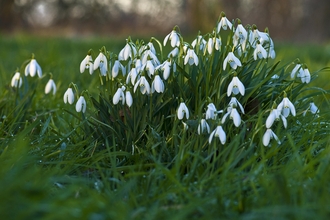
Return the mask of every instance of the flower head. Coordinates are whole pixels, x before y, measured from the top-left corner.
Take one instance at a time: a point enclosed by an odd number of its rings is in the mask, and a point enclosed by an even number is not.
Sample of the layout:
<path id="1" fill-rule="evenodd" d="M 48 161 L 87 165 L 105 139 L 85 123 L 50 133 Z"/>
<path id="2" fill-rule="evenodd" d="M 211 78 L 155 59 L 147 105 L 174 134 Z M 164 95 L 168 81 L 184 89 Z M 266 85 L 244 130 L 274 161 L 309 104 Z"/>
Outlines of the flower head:
<path id="1" fill-rule="evenodd" d="M 227 90 L 227 96 L 230 96 L 232 93 L 236 95 L 239 93 L 243 96 L 244 96 L 245 92 L 245 88 L 243 84 L 239 79 L 237 76 L 234 76 L 232 80 L 229 84 Z"/>
<path id="2" fill-rule="evenodd" d="M 229 63 L 231 67 L 231 68 L 235 69 L 239 66 L 243 66 L 242 65 L 239 59 L 235 56 L 233 52 L 229 52 L 223 63 L 223 70 L 225 70 L 227 65 L 227 63 Z"/>
<path id="3" fill-rule="evenodd" d="M 206 120 L 204 119 L 203 118 L 200 122 L 200 124 L 198 126 L 198 134 L 200 134 L 204 132 L 206 129 L 207 133 L 210 133 L 210 128 Z"/>
<path id="4" fill-rule="evenodd" d="M 159 75 L 156 75 L 154 81 L 152 83 L 151 87 L 151 91 L 153 94 L 156 90 L 157 93 L 163 93 L 164 91 L 164 84 L 162 80 Z"/>
<path id="5" fill-rule="evenodd" d="M 275 108 L 273 108 L 270 113 L 266 120 L 266 128 L 271 128 L 271 127 L 276 119 L 278 121 L 281 117 L 284 126 L 286 129 L 287 125 L 287 121 L 286 118 L 282 115 L 280 110 Z"/>
<path id="6" fill-rule="evenodd" d="M 113 97 L 113 104 L 117 105 L 120 100 L 122 103 L 123 106 L 125 103 L 125 94 L 124 96 L 125 87 L 123 86 L 119 88 L 118 88 L 116 92 Z"/>
<path id="7" fill-rule="evenodd" d="M 179 120 L 182 120 L 185 115 L 187 120 L 188 118 L 189 120 L 189 111 L 185 103 L 183 102 L 181 102 L 177 111 L 177 115 Z"/>
<path id="8" fill-rule="evenodd" d="M 108 69 L 108 62 L 106 57 L 101 51 L 95 60 L 94 63 L 94 71 L 98 68 L 99 68 L 102 76 L 105 76 Z"/>
<path id="9" fill-rule="evenodd" d="M 221 18 L 217 26 L 217 32 L 219 33 L 221 29 L 221 28 L 225 30 L 227 30 L 227 28 L 231 29 L 232 28 L 232 24 L 226 17 L 225 13 L 222 12 L 221 14 Z"/>
<path id="10" fill-rule="evenodd" d="M 53 95 L 55 95 L 56 91 L 56 85 L 53 79 L 49 79 L 49 80 L 46 85 L 45 88 L 45 94 L 48 94 L 52 89 L 53 91 Z"/>
<path id="11" fill-rule="evenodd" d="M 224 144 L 225 144 L 226 140 L 226 135 L 221 125 L 218 125 L 214 131 L 213 130 L 209 137 L 209 143 L 210 145 L 213 139 L 213 137 L 218 137 L 221 143 Z"/>
<path id="12" fill-rule="evenodd" d="M 125 67 L 121 64 L 119 60 L 116 60 L 114 63 L 112 70 L 112 77 L 115 78 L 118 76 L 119 71 L 121 71 L 124 76 L 126 73 L 126 71 Z"/>
<path id="13" fill-rule="evenodd" d="M 178 33 L 174 30 L 172 30 L 165 38 L 163 44 L 165 47 L 168 40 L 172 41 L 171 42 L 171 46 L 174 47 L 179 47 L 180 45 L 180 37 Z"/>
<path id="14" fill-rule="evenodd" d="M 194 50 L 189 48 L 188 49 L 187 53 L 184 59 L 184 64 L 186 65 L 188 62 L 190 66 L 191 65 L 195 64 L 197 66 L 199 62 L 198 58 Z"/>
<path id="15" fill-rule="evenodd" d="M 125 93 L 126 97 L 126 103 L 128 107 L 131 107 L 133 103 L 133 99 L 131 94 L 130 91 L 126 91 L 126 95 Z"/>
<path id="16" fill-rule="evenodd" d="M 127 58 L 131 58 L 132 59 L 137 53 L 136 46 L 131 42 L 127 42 L 123 49 L 120 51 L 118 55 L 118 58 L 121 62 L 121 60 L 125 60 L 125 61 L 129 59 Z"/>
<path id="17" fill-rule="evenodd" d="M 37 62 L 33 57 L 30 62 L 29 62 L 25 68 L 25 76 L 31 75 L 29 76 L 34 77 L 37 72 L 39 78 L 42 77 L 42 70 L 38 63 Z"/>
<path id="18" fill-rule="evenodd" d="M 282 101 L 278 106 L 277 109 L 282 112 L 282 113 L 284 117 L 289 117 L 287 116 L 291 113 L 294 117 L 296 115 L 296 111 L 294 106 L 291 102 L 287 97 L 284 97 Z"/>
<path id="19" fill-rule="evenodd" d="M 217 114 L 217 110 L 214 104 L 213 103 L 209 103 L 211 104 L 208 104 L 206 112 L 206 119 L 216 119 L 217 115 L 216 112 Z"/>
<path id="20" fill-rule="evenodd" d="M 76 110 L 77 112 L 81 112 L 85 113 L 86 109 L 86 102 L 84 96 L 80 96 L 76 104 Z"/>
<path id="21" fill-rule="evenodd" d="M 72 88 L 68 88 L 66 92 L 65 92 L 63 97 L 64 103 L 68 103 L 67 102 L 70 104 L 73 104 L 74 100 L 74 94 Z"/>
<path id="22" fill-rule="evenodd" d="M 134 87 L 134 94 L 138 86 L 139 88 L 140 86 L 140 90 L 142 94 L 150 94 L 150 85 L 148 81 L 146 80 L 145 76 L 141 76 L 135 84 Z"/>
<path id="23" fill-rule="evenodd" d="M 16 72 L 12 78 L 11 82 L 11 86 L 13 87 L 20 88 L 22 85 L 22 77 L 21 77 L 19 72 Z"/>
<path id="24" fill-rule="evenodd" d="M 80 72 L 82 73 L 86 70 L 84 69 L 89 69 L 89 73 L 92 74 L 93 74 L 94 69 L 93 66 L 93 62 L 92 58 L 90 54 L 88 54 L 82 61 L 80 65 Z"/>
<path id="25" fill-rule="evenodd" d="M 260 43 L 257 43 L 256 47 L 254 51 L 254 60 L 257 60 L 259 57 L 259 59 L 263 59 L 267 58 L 267 52 Z"/>
<path id="26" fill-rule="evenodd" d="M 263 136 L 263 144 L 264 146 L 268 146 L 270 141 L 270 140 L 274 138 L 278 143 L 279 144 L 281 144 L 281 142 L 274 132 L 269 128 L 268 128 Z"/>

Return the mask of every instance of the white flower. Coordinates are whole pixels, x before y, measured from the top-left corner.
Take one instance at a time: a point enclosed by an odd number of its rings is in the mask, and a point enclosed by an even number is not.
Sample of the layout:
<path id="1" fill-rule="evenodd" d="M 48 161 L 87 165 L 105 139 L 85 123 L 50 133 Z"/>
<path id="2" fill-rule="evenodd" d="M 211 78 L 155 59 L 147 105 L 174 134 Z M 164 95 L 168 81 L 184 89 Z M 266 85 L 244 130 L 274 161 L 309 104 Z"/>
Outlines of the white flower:
<path id="1" fill-rule="evenodd" d="M 198 130 L 197 128 L 198 132 L 198 134 L 200 134 L 204 132 L 206 129 L 207 133 L 210 133 L 210 128 L 206 120 L 204 119 L 203 118 L 198 126 Z"/>
<path id="2" fill-rule="evenodd" d="M 185 114 L 187 120 L 188 118 L 189 120 L 189 111 L 187 107 L 184 102 L 181 102 L 177 111 L 177 115 L 179 120 L 182 120 Z"/>
<path id="3" fill-rule="evenodd" d="M 126 80 L 126 84 L 130 84 L 129 83 L 131 80 L 131 84 L 134 85 L 135 85 L 135 81 L 138 75 L 138 73 L 135 67 L 133 67 L 130 71 L 128 75 L 127 76 Z"/>
<path id="4" fill-rule="evenodd" d="M 53 91 L 53 95 L 55 95 L 56 91 L 56 85 L 53 79 L 49 79 L 49 80 L 46 85 L 45 88 L 45 94 L 48 94 L 52 89 Z"/>
<path id="5" fill-rule="evenodd" d="M 151 87 L 151 91 L 153 94 L 156 90 L 157 93 L 163 93 L 164 91 L 164 84 L 162 80 L 159 75 L 156 75 L 154 81 L 152 83 Z"/>
<path id="6" fill-rule="evenodd" d="M 234 76 L 232 80 L 229 84 L 227 90 L 227 96 L 230 96 L 232 93 L 236 95 L 239 93 L 243 96 L 244 96 L 245 92 L 245 88 L 243 84 L 239 79 L 237 76 Z"/>
<path id="7" fill-rule="evenodd" d="M 131 94 L 130 91 L 126 91 L 126 95 L 125 93 L 126 97 L 126 103 L 128 107 L 132 107 L 131 106 L 133 103 L 133 99 Z"/>
<path id="8" fill-rule="evenodd" d="M 119 87 L 113 97 L 113 104 L 117 105 L 120 100 L 122 103 L 123 106 L 125 103 L 125 96 L 124 94 L 125 88 L 123 85 L 120 89 Z"/>
<path id="9" fill-rule="evenodd" d="M 173 57 L 174 57 L 178 56 L 179 52 L 179 50 L 176 46 L 168 55 L 168 58 Z"/>
<path id="10" fill-rule="evenodd" d="M 225 30 L 227 30 L 227 26 L 230 30 L 232 28 L 232 24 L 226 17 L 224 13 L 221 13 L 221 17 L 220 21 L 217 26 L 217 32 L 219 33 L 221 29 L 221 28 Z"/>
<path id="11" fill-rule="evenodd" d="M 276 135 L 272 130 L 268 128 L 263 136 L 263 144 L 264 146 L 268 146 L 271 138 L 272 140 L 273 138 L 279 143 L 277 144 L 281 144 L 281 143 L 279 139 Z"/>
<path id="12" fill-rule="evenodd" d="M 229 106 L 233 108 L 234 107 L 239 106 L 240 109 L 243 114 L 245 114 L 244 109 L 240 102 L 235 98 L 237 97 L 232 97 L 229 103 Z"/>
<path id="13" fill-rule="evenodd" d="M 126 61 L 129 57 L 132 58 L 137 54 L 137 52 L 134 44 L 132 43 L 126 43 L 125 47 L 120 51 L 118 55 L 118 58 L 121 62 L 121 60 L 125 60 Z"/>
<path id="14" fill-rule="evenodd" d="M 281 111 L 275 108 L 276 109 L 272 109 L 269 115 L 266 120 L 266 128 L 271 128 L 271 127 L 273 124 L 276 119 L 278 121 L 281 117 L 284 126 L 286 129 L 287 125 L 287 121 L 285 117 L 281 114 Z"/>
<path id="15" fill-rule="evenodd" d="M 213 37 L 213 38 L 210 37 L 207 43 L 207 50 L 209 54 L 212 54 L 213 50 L 213 48 L 217 50 L 220 50 L 221 46 L 221 40 L 218 38 Z"/>
<path id="16" fill-rule="evenodd" d="M 92 74 L 93 74 L 94 68 L 93 69 L 93 64 L 92 60 L 93 62 L 91 55 L 87 55 L 82 61 L 80 65 L 80 72 L 82 73 L 86 70 L 84 69 L 89 69 L 89 73 Z"/>
<path id="17" fill-rule="evenodd" d="M 291 102 L 287 97 L 284 97 L 282 101 L 278 106 L 277 109 L 282 112 L 282 113 L 284 117 L 289 117 L 287 116 L 291 113 L 294 117 L 296 115 L 296 111 L 294 106 Z"/>
<path id="18" fill-rule="evenodd" d="M 240 22 L 239 22 L 236 29 L 234 34 L 233 39 L 236 43 L 236 45 L 234 42 L 234 46 L 237 46 L 238 44 L 238 43 L 242 45 L 243 43 L 244 45 L 247 39 L 247 32 L 246 30 Z"/>
<path id="19" fill-rule="evenodd" d="M 188 130 L 189 127 L 185 122 L 181 121 L 182 122 L 184 131 Z"/>
<path id="20" fill-rule="evenodd" d="M 16 72 L 12 78 L 11 82 L 11 86 L 13 87 L 20 88 L 22 85 L 22 77 L 21 77 L 19 72 Z"/>
<path id="21" fill-rule="evenodd" d="M 167 60 L 162 64 L 161 65 L 160 64 L 161 70 L 163 70 L 163 76 L 164 80 L 167 80 L 170 75 L 171 66 L 171 62 L 168 60 Z"/>
<path id="22" fill-rule="evenodd" d="M 66 92 L 64 94 L 63 98 L 65 105 L 68 101 L 69 104 L 73 104 L 74 100 L 74 94 L 72 88 L 68 88 Z"/>
<path id="23" fill-rule="evenodd" d="M 223 117 L 221 121 L 221 123 L 224 123 L 225 122 L 228 115 L 229 115 L 231 120 L 233 120 L 235 126 L 238 127 L 241 123 L 241 118 L 236 108 L 237 107 L 230 107 L 230 105 L 227 109 L 227 112 Z"/>
<path id="24" fill-rule="evenodd" d="M 225 144 L 226 140 L 226 135 L 222 127 L 223 126 L 218 125 L 214 131 L 210 134 L 209 139 L 209 143 L 210 145 L 213 139 L 213 137 L 218 137 L 221 143 L 224 144 Z"/>
<path id="25" fill-rule="evenodd" d="M 257 43 L 256 47 L 254 51 L 254 60 L 257 60 L 259 57 L 259 59 L 263 59 L 267 58 L 267 52 L 260 43 Z"/>
<path id="26" fill-rule="evenodd" d="M 179 47 L 180 45 L 180 37 L 178 33 L 174 30 L 172 30 L 171 33 L 170 33 L 166 36 L 164 40 L 163 45 L 166 46 L 166 44 L 169 38 L 170 41 L 171 39 L 171 46 L 174 47 Z"/>
<path id="27" fill-rule="evenodd" d="M 37 62 L 33 57 L 30 62 L 29 62 L 25 68 L 25 76 L 31 75 L 29 76 L 34 77 L 37 72 L 39 78 L 42 77 L 42 70 L 38 63 Z"/>
<path id="28" fill-rule="evenodd" d="M 142 94 L 150 94 L 150 85 L 149 83 L 144 76 L 140 76 L 142 77 L 135 83 L 134 88 L 134 94 L 136 91 L 137 87 L 140 87 L 140 90 Z"/>
<path id="29" fill-rule="evenodd" d="M 198 58 L 194 50 L 189 48 L 185 57 L 184 62 L 185 66 L 188 62 L 189 64 L 190 65 L 196 64 L 195 65 L 197 66 L 199 62 Z"/>
<path id="30" fill-rule="evenodd" d="M 308 110 L 313 114 L 319 113 L 319 109 L 318 108 L 314 103 L 315 102 L 310 102 L 310 104 L 308 108 L 304 111 L 303 116 L 305 116 Z"/>
<path id="31" fill-rule="evenodd" d="M 146 70 L 149 77 L 151 78 L 152 74 L 153 76 L 155 71 L 155 66 L 153 64 L 151 60 L 147 60 L 143 67 L 141 68 Z"/>
<path id="32" fill-rule="evenodd" d="M 302 83 L 306 83 L 306 84 L 310 82 L 311 76 L 309 70 L 306 68 L 301 68 L 298 73 L 297 77 L 300 77 L 302 82 Z"/>
<path id="33" fill-rule="evenodd" d="M 197 45 L 199 45 L 199 50 L 203 51 L 207 43 L 205 39 L 200 35 L 198 35 L 196 39 L 195 38 L 191 45 L 194 49 Z"/>
<path id="34" fill-rule="evenodd" d="M 217 111 L 217 110 L 214 104 L 213 103 L 209 103 L 211 104 L 208 104 L 206 112 L 206 119 L 216 119 L 217 113 L 216 115 Z"/>
<path id="35" fill-rule="evenodd" d="M 116 60 L 113 66 L 112 71 L 112 77 L 115 78 L 116 78 L 120 70 L 121 70 L 123 75 L 127 74 L 126 73 L 125 67 L 118 61 L 120 60 Z"/>
<path id="36" fill-rule="evenodd" d="M 84 96 L 80 96 L 76 104 L 76 110 L 77 112 L 81 112 L 85 113 L 86 109 L 86 102 Z"/>
<path id="37" fill-rule="evenodd" d="M 101 51 L 95 60 L 94 63 L 94 71 L 98 68 L 100 68 L 101 75 L 104 76 L 105 76 L 108 69 L 108 62 L 106 57 Z"/>
<path id="38" fill-rule="evenodd" d="M 252 29 L 254 30 L 250 31 L 249 36 L 249 41 L 252 47 L 255 47 L 258 41 L 262 44 L 265 42 L 269 41 L 270 38 L 268 34 L 264 32 L 260 32 L 255 25 L 254 27 L 253 25 Z"/>
<path id="39" fill-rule="evenodd" d="M 229 52 L 223 63 L 223 70 L 225 70 L 227 65 L 227 63 L 229 63 L 231 67 L 231 68 L 235 69 L 239 66 L 243 66 L 242 65 L 240 61 L 233 53 L 234 52 Z"/>

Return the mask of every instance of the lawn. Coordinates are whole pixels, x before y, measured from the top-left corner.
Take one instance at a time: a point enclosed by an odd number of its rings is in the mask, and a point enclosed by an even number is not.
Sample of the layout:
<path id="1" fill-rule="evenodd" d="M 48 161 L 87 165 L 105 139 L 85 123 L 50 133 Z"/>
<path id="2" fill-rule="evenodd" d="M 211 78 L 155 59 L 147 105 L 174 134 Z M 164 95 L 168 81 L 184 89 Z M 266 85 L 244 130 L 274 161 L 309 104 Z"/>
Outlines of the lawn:
<path id="1" fill-rule="evenodd" d="M 245 109 L 240 127 L 232 125 L 231 120 L 219 123 L 209 121 L 212 132 L 220 123 L 227 132 L 226 144 L 221 144 L 219 140 L 210 141 L 208 134 L 197 135 L 197 127 L 208 102 L 213 101 L 220 108 L 226 109 L 227 95 L 227 86 L 232 78 L 229 65 L 223 70 L 222 61 L 203 68 L 213 74 L 213 70 L 221 70 L 224 77 L 220 79 L 207 74 L 198 76 L 203 71 L 193 64 L 191 68 L 178 63 L 178 78 L 170 77 L 166 85 L 169 89 L 159 95 L 144 96 L 138 88 L 135 93 L 133 107 L 124 107 L 120 104 L 113 104 L 114 94 L 125 79 L 116 80 L 101 76 L 97 70 L 91 75 L 86 71 L 80 74 L 79 65 L 91 48 L 94 61 L 103 45 L 112 61 L 126 44 L 125 39 L 96 38 L 78 39 L 18 35 L 0 37 L 0 90 L 0 176 L 0 212 L 3 219 L 209 219 L 326 219 L 329 215 L 330 190 L 329 105 L 329 69 L 323 67 L 330 66 L 330 45 L 279 43 L 275 42 L 276 58 L 258 62 L 252 59 L 245 60 L 243 65 L 248 73 L 253 72 L 253 78 L 242 74 L 239 66 L 237 73 L 245 84 L 246 92 L 244 96 L 237 95 Z M 287 120 L 288 126 L 285 130 L 280 119 L 273 129 L 281 141 L 279 145 L 273 138 L 266 148 L 262 143 L 266 119 L 274 103 L 279 104 L 283 95 L 282 88 L 290 98 L 294 97 L 297 110 L 297 117 L 289 116 Z M 23 77 L 23 85 L 20 89 L 11 87 L 10 82 L 17 68 L 24 76 L 24 68 L 33 54 L 43 70 L 43 77 Z M 63 103 L 63 95 L 71 84 L 78 88 L 77 97 L 83 92 L 87 101 L 86 113 L 76 112 L 74 105 Z M 312 77 L 312 82 L 307 84 L 287 79 L 296 58 L 307 65 Z M 189 119 L 178 120 L 177 108 L 182 101 L 187 104 L 191 114 Z M 50 72 L 58 88 L 55 95 L 44 93 L 45 86 L 50 77 Z M 314 101 L 321 111 L 314 115 L 309 112 L 302 116 L 310 101 Z M 282 81 L 269 83 L 261 76 L 265 71 L 269 81 L 275 72 Z M 199 54 L 199 63 L 202 67 L 214 57 L 204 58 Z M 227 54 L 218 51 L 213 54 L 222 60 Z M 182 125 L 183 121 L 189 126 L 188 130 Z M 138 45 L 137 38 L 132 37 L 133 42 Z"/>

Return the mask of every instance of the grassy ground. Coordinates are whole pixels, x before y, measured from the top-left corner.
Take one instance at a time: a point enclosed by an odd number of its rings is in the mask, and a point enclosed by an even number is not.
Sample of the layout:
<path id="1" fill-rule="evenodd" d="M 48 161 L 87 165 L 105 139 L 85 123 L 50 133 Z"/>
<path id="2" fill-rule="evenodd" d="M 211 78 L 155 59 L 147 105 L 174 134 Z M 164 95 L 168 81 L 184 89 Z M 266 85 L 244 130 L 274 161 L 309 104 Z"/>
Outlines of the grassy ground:
<path id="1" fill-rule="evenodd" d="M 79 115 L 63 103 L 63 95 L 70 82 L 76 82 L 79 87 L 88 89 L 93 96 L 98 94 L 99 81 L 96 73 L 92 79 L 87 73 L 79 74 L 79 64 L 90 48 L 96 51 L 103 46 L 117 53 L 125 44 L 124 40 L 95 39 L 91 40 L 80 39 L 40 38 L 21 36 L 0 38 L 0 90 L 0 175 L 0 212 L 3 219 L 64 219 L 68 218 L 85 219 L 217 219 L 326 219 L 330 213 L 330 168 L 329 128 L 327 124 L 330 118 L 328 101 L 329 97 L 328 71 L 317 72 L 318 77 L 311 86 L 320 86 L 325 90 L 321 105 L 326 107 L 321 110 L 320 119 L 315 119 L 306 127 L 295 125 L 302 140 L 293 142 L 289 133 L 285 146 L 268 148 L 261 146 L 245 148 L 235 141 L 225 147 L 220 146 L 219 155 L 209 156 L 200 148 L 206 141 L 177 139 L 174 135 L 166 144 L 153 140 L 153 145 L 149 145 L 134 154 L 116 149 L 116 143 L 105 142 L 100 144 L 94 136 L 85 136 L 89 133 L 96 135 L 86 120 L 75 120 Z M 322 45 L 306 45 L 278 44 L 274 43 L 278 60 L 288 63 L 299 57 L 301 61 L 307 64 L 311 74 L 330 64 L 330 47 Z M 10 86 L 10 81 L 16 69 L 21 67 L 22 63 L 31 57 L 32 52 L 43 69 L 44 75 L 51 72 L 57 84 L 58 91 L 55 96 L 44 94 L 44 86 L 49 78 L 46 77 L 37 82 L 30 82 L 31 89 L 21 94 L 16 93 Z"/>

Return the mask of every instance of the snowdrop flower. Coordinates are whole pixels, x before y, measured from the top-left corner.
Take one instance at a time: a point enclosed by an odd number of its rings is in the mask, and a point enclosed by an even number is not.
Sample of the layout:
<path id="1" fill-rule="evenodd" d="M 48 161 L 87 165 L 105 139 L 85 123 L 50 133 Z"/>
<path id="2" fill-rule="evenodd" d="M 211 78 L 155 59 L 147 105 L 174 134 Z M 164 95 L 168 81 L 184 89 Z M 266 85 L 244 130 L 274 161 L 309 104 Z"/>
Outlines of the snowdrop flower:
<path id="1" fill-rule="evenodd" d="M 146 70 L 149 77 L 151 78 L 152 74 L 153 76 L 155 71 L 155 66 L 153 64 L 151 60 L 148 60 L 145 65 L 144 65 L 142 69 L 145 69 Z"/>
<path id="2" fill-rule="evenodd" d="M 309 70 L 306 68 L 301 68 L 298 73 L 297 77 L 300 77 L 302 82 L 302 83 L 306 83 L 306 84 L 310 82 L 311 76 Z"/>
<path id="3" fill-rule="evenodd" d="M 205 39 L 199 34 L 196 39 L 195 38 L 191 45 L 193 48 L 194 48 L 199 45 L 199 50 L 203 51 L 207 43 Z"/>
<path id="4" fill-rule="evenodd" d="M 239 106 L 240 109 L 243 114 L 245 114 L 244 109 L 240 102 L 235 98 L 237 97 L 232 97 L 229 103 L 229 106 L 233 108 L 234 107 Z"/>
<path id="5" fill-rule="evenodd" d="M 227 28 L 231 29 L 232 28 L 232 24 L 226 17 L 225 13 L 223 12 L 221 12 L 221 18 L 217 26 L 217 32 L 219 33 L 221 29 L 221 28 L 225 30 L 227 30 Z"/>
<path id="6" fill-rule="evenodd" d="M 144 76 L 141 76 L 140 80 L 139 78 L 138 81 L 135 83 L 134 88 L 134 93 L 135 93 L 137 88 L 140 87 L 140 90 L 142 94 L 150 94 L 150 85 L 149 83 Z"/>
<path id="7" fill-rule="evenodd" d="M 169 59 L 167 60 L 162 64 L 158 67 L 159 69 L 160 67 L 163 72 L 163 76 L 164 80 L 167 80 L 170 74 L 171 67 L 171 63 Z"/>
<path id="8" fill-rule="evenodd" d="M 126 84 L 129 84 L 130 81 L 132 85 L 135 85 L 135 82 L 138 75 L 138 74 L 137 70 L 134 66 L 130 71 L 128 75 L 127 76 L 126 80 Z"/>
<path id="9" fill-rule="evenodd" d="M 243 84 L 239 79 L 237 76 L 234 76 L 232 80 L 229 84 L 227 90 L 227 96 L 229 97 L 232 93 L 236 95 L 239 93 L 243 96 L 244 96 L 245 92 L 245 88 Z"/>
<path id="10" fill-rule="evenodd" d="M 72 88 L 68 88 L 66 92 L 64 94 L 63 98 L 65 105 L 66 103 L 73 104 L 74 100 L 74 94 Z"/>
<path id="11" fill-rule="evenodd" d="M 20 88 L 22 85 L 22 77 L 21 77 L 19 72 L 16 72 L 12 78 L 11 82 L 11 86 L 13 87 Z"/>
<path id="12" fill-rule="evenodd" d="M 179 47 L 180 45 L 180 37 L 178 33 L 174 30 L 172 30 L 165 38 L 163 44 L 165 47 L 168 40 L 171 40 L 171 46 L 174 47 Z"/>
<path id="13" fill-rule="evenodd" d="M 156 75 L 154 81 L 152 83 L 151 87 L 151 91 L 153 94 L 156 90 L 157 93 L 163 93 L 164 91 L 164 84 L 162 80 L 159 75 Z"/>
<path id="14" fill-rule="evenodd" d="M 182 122 L 184 131 L 188 130 L 189 127 L 185 122 L 181 121 Z"/>
<path id="15" fill-rule="evenodd" d="M 245 45 L 247 38 L 247 32 L 246 30 L 241 23 L 241 22 L 238 18 L 238 24 L 236 28 L 235 32 L 233 36 L 233 40 L 235 48 L 238 44 L 244 45 L 243 44 Z M 245 49 L 245 46 L 244 47 Z"/>
<path id="16" fill-rule="evenodd" d="M 37 62 L 33 57 L 30 62 L 29 62 L 25 68 L 25 76 L 31 75 L 29 76 L 34 77 L 37 72 L 39 78 L 42 77 L 42 70 L 38 63 Z"/>
<path id="17" fill-rule="evenodd" d="M 86 55 L 86 56 L 82 61 L 80 65 L 80 72 L 82 73 L 86 70 L 84 69 L 89 69 L 89 73 L 92 74 L 93 74 L 94 69 L 93 66 L 93 62 L 92 58 L 90 54 L 90 51 L 88 55 Z"/>
<path id="18" fill-rule="evenodd" d="M 102 76 L 105 76 L 107 71 L 108 71 L 108 62 L 106 57 L 101 51 L 95 60 L 94 63 L 94 71 L 98 68 L 100 68 L 100 71 Z"/>
<path id="19" fill-rule="evenodd" d="M 284 97 L 282 101 L 278 106 L 277 109 L 282 112 L 282 113 L 284 117 L 289 117 L 287 116 L 291 113 L 294 117 L 296 115 L 296 111 L 294 106 L 291 102 L 287 97 Z"/>
<path id="20" fill-rule="evenodd" d="M 239 59 L 235 56 L 233 52 L 229 52 L 223 63 L 223 70 L 225 70 L 227 65 L 227 63 L 229 63 L 231 67 L 231 68 L 235 69 L 239 66 L 243 66 L 242 65 Z"/>
<path id="21" fill-rule="evenodd" d="M 286 129 L 287 125 L 287 121 L 286 118 L 282 115 L 280 110 L 275 108 L 273 108 L 270 113 L 266 120 L 266 127 L 267 129 L 271 128 L 271 127 L 276 119 L 278 121 L 281 117 L 284 126 Z"/>
<path id="22" fill-rule="evenodd" d="M 81 112 L 85 113 L 86 109 L 86 102 L 84 96 L 80 96 L 76 104 L 76 110 L 77 112 Z"/>
<path id="23" fill-rule="evenodd" d="M 122 74 L 125 75 L 126 73 L 125 67 L 121 64 L 119 60 L 116 60 L 113 66 L 112 71 L 112 77 L 115 78 L 117 77 L 120 70 L 121 70 Z"/>
<path id="24" fill-rule="evenodd" d="M 179 52 L 179 50 L 176 46 L 168 55 L 168 58 L 173 57 L 174 57 L 178 56 Z"/>
<path id="25" fill-rule="evenodd" d="M 209 139 L 209 143 L 210 145 L 213 139 L 213 137 L 218 137 L 221 143 L 224 144 L 225 144 L 226 140 L 226 135 L 221 125 L 218 125 L 214 131 L 210 134 Z"/>
<path id="26" fill-rule="evenodd" d="M 259 42 L 258 42 L 254 51 L 254 60 L 257 60 L 259 57 L 259 59 L 263 59 L 267 58 L 267 52 Z"/>
<path id="27" fill-rule="evenodd" d="M 252 27 L 252 31 L 250 31 L 249 36 L 249 41 L 253 48 L 254 47 L 255 47 L 257 43 L 258 40 L 261 44 L 262 44 L 270 39 L 268 34 L 264 32 L 260 32 L 254 24 Z"/>
<path id="28" fill-rule="evenodd" d="M 213 103 L 209 103 L 211 104 L 208 104 L 206 112 L 206 119 L 216 119 L 217 113 L 216 115 L 217 111 L 217 110 L 214 104 Z"/>
<path id="29" fill-rule="evenodd" d="M 309 111 L 313 114 L 319 113 L 319 109 L 318 108 L 314 103 L 315 102 L 310 102 L 310 104 L 308 108 L 304 111 L 303 116 L 305 116 L 307 112 L 308 111 Z"/>
<path id="30" fill-rule="evenodd" d="M 123 106 L 125 103 L 125 96 L 124 94 L 125 88 L 123 85 L 120 89 L 119 87 L 113 97 L 113 104 L 115 104 L 115 105 L 119 103 L 120 100 L 122 103 Z"/>
<path id="31" fill-rule="evenodd" d="M 182 120 L 185 115 L 187 120 L 188 118 L 189 120 L 189 111 L 185 103 L 183 102 L 181 102 L 177 111 L 177 115 L 179 120 Z"/>
<path id="32" fill-rule="evenodd" d="M 126 103 L 128 107 L 131 107 L 133 103 L 133 99 L 131 94 L 130 91 L 126 91 L 125 96 L 126 94 L 126 100 L 125 98 L 126 102 Z"/>
<path id="33" fill-rule="evenodd" d="M 227 117 L 230 116 L 229 118 L 232 120 L 233 120 L 235 126 L 238 127 L 241 123 L 241 118 L 236 108 L 237 107 L 230 107 L 230 105 L 227 109 L 227 112 L 223 117 L 221 121 L 221 123 L 224 123 L 225 122 Z"/>
<path id="34" fill-rule="evenodd" d="M 190 65 L 196 64 L 195 65 L 197 66 L 199 62 L 198 58 L 194 50 L 189 48 L 186 55 L 184 59 L 184 64 L 185 66 L 188 62 L 189 64 Z"/>
<path id="35" fill-rule="evenodd" d="M 212 54 L 213 50 L 213 48 L 217 50 L 220 50 L 221 48 L 221 40 L 218 38 L 214 37 L 212 38 L 210 37 L 207 43 L 207 50 L 209 54 Z"/>
<path id="36" fill-rule="evenodd" d="M 269 49 L 269 53 L 268 57 L 273 58 L 271 59 L 275 59 L 276 55 L 276 53 L 274 49 L 274 44 L 271 38 L 269 38 L 270 44 Z"/>
<path id="37" fill-rule="evenodd" d="M 269 128 L 268 128 L 263 136 L 263 144 L 264 146 L 268 146 L 270 141 L 270 140 L 274 138 L 277 142 L 278 144 L 282 144 L 281 143 L 279 139 L 273 131 Z"/>
<path id="38" fill-rule="evenodd" d="M 133 59 L 133 58 L 137 53 L 135 45 L 133 43 L 129 42 L 131 40 L 128 40 L 128 41 L 124 47 L 119 53 L 118 56 L 118 58 L 121 62 L 121 60 L 125 60 L 125 62 L 129 58 Z"/>
<path id="39" fill-rule="evenodd" d="M 204 132 L 206 129 L 207 133 L 210 133 L 210 128 L 206 120 L 204 119 L 203 118 L 198 126 L 198 130 L 197 128 L 198 132 L 198 134 L 200 134 Z"/>
<path id="40" fill-rule="evenodd" d="M 304 67 L 299 63 L 298 62 L 291 72 L 291 77 L 292 79 L 296 76 L 300 78 L 301 78 L 302 83 L 309 83 L 311 78 L 311 76 L 309 70 L 305 67 Z"/>
<path id="41" fill-rule="evenodd" d="M 45 94 L 48 94 L 52 89 L 53 91 L 53 95 L 55 95 L 56 91 L 56 85 L 53 79 L 49 79 L 49 80 L 46 85 L 45 88 Z"/>

